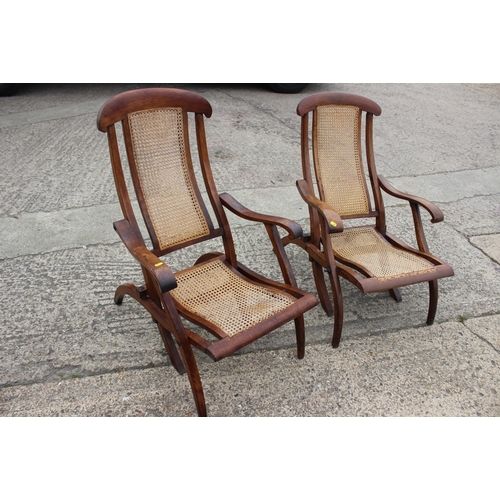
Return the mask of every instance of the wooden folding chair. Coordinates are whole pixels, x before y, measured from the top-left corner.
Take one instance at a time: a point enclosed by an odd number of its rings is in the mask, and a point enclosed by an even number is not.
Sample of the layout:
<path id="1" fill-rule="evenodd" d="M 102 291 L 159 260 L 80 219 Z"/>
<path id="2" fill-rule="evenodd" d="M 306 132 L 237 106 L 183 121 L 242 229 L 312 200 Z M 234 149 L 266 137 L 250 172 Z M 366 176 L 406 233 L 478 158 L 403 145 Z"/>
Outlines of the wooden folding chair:
<path id="1" fill-rule="evenodd" d="M 192 346 L 209 355 L 213 360 L 218 361 L 290 321 L 295 321 L 298 358 L 304 358 L 305 341 L 303 313 L 315 306 L 318 301 L 313 295 L 298 289 L 277 228 L 282 227 L 295 239 L 303 234 L 300 226 L 287 219 L 257 214 L 241 206 L 228 194 L 218 194 L 212 176 L 206 142 L 203 115 L 209 118 L 213 112 L 209 102 L 200 95 L 180 89 L 143 89 L 122 93 L 107 101 L 100 110 L 97 121 L 98 129 L 107 133 L 114 178 L 124 218 L 113 226 L 129 251 L 141 266 L 145 283 L 140 285 L 124 284 L 117 288 L 114 301 L 121 305 L 124 295 L 130 295 L 150 313 L 156 323 L 172 364 L 180 374 L 187 372 L 199 416 L 206 416 L 207 411 L 201 381 Z M 237 261 L 231 233 L 223 206 L 245 219 L 262 222 L 266 227 L 286 283 L 279 283 L 258 275 Z M 200 256 L 193 266 L 175 273 L 159 258 L 197 243 L 221 237 L 225 253 L 213 252 Z M 124 142 L 135 193 L 152 245 L 151 249 L 147 248 L 133 209 L 120 159 L 119 144 L 115 127 L 118 122 L 122 123 Z M 188 114 L 194 113 L 199 159 L 205 187 L 217 220 L 217 227 L 213 224 L 200 192 L 192 163 L 188 131 Z M 212 342 L 185 327 L 180 316 L 208 331 Z"/>
<path id="2" fill-rule="evenodd" d="M 439 208 L 427 200 L 401 192 L 391 186 L 385 178 L 376 172 L 373 145 L 373 116 L 379 116 L 382 109 L 374 102 L 358 95 L 328 92 L 308 96 L 299 102 L 297 113 L 301 117 L 301 152 L 304 179 L 297 181 L 298 191 L 309 207 L 310 219 L 310 235 L 296 238 L 290 235 L 283 239 L 284 244 L 295 243 L 308 252 L 312 265 L 315 282 L 323 309 L 330 316 L 334 314 L 333 348 L 339 346 L 343 322 L 343 302 L 339 276 L 348 280 L 364 293 L 369 293 L 387 290 L 396 301 L 401 301 L 399 287 L 429 281 L 430 297 L 427 324 L 432 324 L 435 317 L 438 298 L 438 279 L 454 275 L 449 265 L 429 253 L 419 210 L 421 206 L 430 213 L 432 223 L 443 221 L 443 214 Z M 409 201 L 413 217 L 418 250 L 410 247 L 386 231 L 386 218 L 381 189 L 394 197 Z M 361 145 L 363 112 L 365 116 L 365 151 L 374 204 L 372 208 L 363 166 Z M 376 224 L 344 228 L 343 220 L 373 218 Z M 310 158 L 309 118 L 312 113 L 312 154 L 318 197 L 314 189 Z M 324 271 L 328 273 L 333 295 L 333 310 L 325 282 Z"/>

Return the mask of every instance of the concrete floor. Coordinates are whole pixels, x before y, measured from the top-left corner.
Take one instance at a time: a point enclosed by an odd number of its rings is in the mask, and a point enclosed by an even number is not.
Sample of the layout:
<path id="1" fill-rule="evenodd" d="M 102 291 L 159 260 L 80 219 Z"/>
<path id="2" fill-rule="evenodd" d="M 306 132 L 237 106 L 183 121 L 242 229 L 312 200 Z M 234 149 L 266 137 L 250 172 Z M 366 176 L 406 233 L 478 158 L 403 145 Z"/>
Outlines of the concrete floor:
<path id="1" fill-rule="evenodd" d="M 382 116 L 375 118 L 375 150 L 378 171 L 397 188 L 432 200 L 443 210 L 445 221 L 432 226 L 424 213 L 424 224 L 431 251 L 454 267 L 455 277 L 440 281 L 440 295 L 435 325 L 425 326 L 428 293 L 426 284 L 402 289 L 403 301 L 397 304 L 385 293 L 364 296 L 344 281 L 345 321 L 340 349 L 330 348 L 333 324 L 319 306 L 306 314 L 306 357 L 300 361 L 295 356 L 293 331 L 287 325 L 228 359 L 216 364 L 197 354 L 210 416 L 500 416 L 500 84 L 312 84 L 298 95 L 277 95 L 258 85 L 185 85 L 180 87 L 203 94 L 215 110 L 206 124 L 208 145 L 217 186 L 253 210 L 292 218 L 308 229 L 308 213 L 294 185 L 301 176 L 299 119 L 294 110 L 302 97 L 325 90 L 355 93 L 371 98 L 382 107 Z M 0 215 L 1 317 L 0 416 L 188 416 L 196 414 L 187 378 L 179 376 L 168 362 L 155 327 L 137 304 L 127 299 L 119 309 L 111 300 L 117 284 L 141 280 L 140 272 L 112 229 L 112 222 L 121 218 L 111 172 L 105 135 L 97 131 L 95 120 L 100 106 L 111 96 L 140 84 L 25 85 L 16 96 L 2 98 L 0 112 L 1 170 Z M 280 273 L 262 227 L 231 217 L 239 259 L 257 271 L 277 280 Z M 398 200 L 386 199 L 389 230 L 411 244 L 413 240 L 410 209 Z M 300 287 L 315 293 L 309 261 L 298 248 L 286 247 Z M 174 269 L 191 264 L 196 254 L 189 251 L 168 261 Z"/>

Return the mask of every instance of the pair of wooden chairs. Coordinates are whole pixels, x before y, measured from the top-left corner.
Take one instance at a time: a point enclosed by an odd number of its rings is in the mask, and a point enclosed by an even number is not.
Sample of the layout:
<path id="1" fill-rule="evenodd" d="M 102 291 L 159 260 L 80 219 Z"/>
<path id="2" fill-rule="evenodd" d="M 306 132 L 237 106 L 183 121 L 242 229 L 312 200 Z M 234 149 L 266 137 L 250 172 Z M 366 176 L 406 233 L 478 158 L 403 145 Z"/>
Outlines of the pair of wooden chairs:
<path id="1" fill-rule="evenodd" d="M 311 95 L 300 102 L 298 112 L 302 117 L 302 152 L 304 179 L 297 183 L 300 194 L 310 208 L 311 234 L 306 236 L 297 223 L 288 219 L 256 213 L 243 207 L 227 193 L 218 194 L 211 171 L 204 129 L 204 116 L 210 118 L 212 111 L 209 102 L 200 95 L 180 89 L 143 89 L 123 93 L 109 100 L 100 110 L 97 122 L 99 130 L 107 133 L 113 174 L 124 219 L 115 223 L 114 227 L 127 248 L 140 265 L 144 278 L 143 285 L 123 284 L 116 289 L 115 302 L 120 305 L 125 295 L 130 295 L 148 311 L 157 325 L 166 350 L 174 368 L 181 374 L 187 372 L 199 417 L 208 414 L 193 346 L 218 361 L 292 320 L 295 324 L 298 357 L 303 359 L 305 351 L 304 313 L 318 304 L 315 296 L 298 288 L 284 248 L 289 243 L 297 244 L 309 253 L 321 305 L 328 314 L 335 314 L 333 344 L 338 347 L 342 328 L 342 297 L 338 276 L 348 279 L 365 293 L 388 289 L 396 300 L 400 300 L 399 286 L 429 281 L 431 297 L 427 323 L 433 323 L 437 301 L 437 279 L 454 274 L 450 267 L 428 253 L 418 207 L 422 206 L 431 213 L 433 223 L 443 219 L 442 214 L 432 203 L 394 190 L 382 176 L 376 176 L 372 143 L 372 116 L 380 114 L 380 108 L 373 102 L 358 96 L 330 93 Z M 244 219 L 264 223 L 283 276 L 283 282 L 276 282 L 257 274 L 238 262 L 224 207 Z M 418 250 L 412 249 L 386 232 L 384 210 L 380 189 L 409 201 L 415 222 Z M 222 238 L 224 253 L 213 252 L 200 256 L 193 266 L 175 273 L 160 258 L 180 249 L 215 238 Z M 123 138 L 134 191 L 152 246 L 148 248 L 133 209 L 123 168 L 115 125 L 122 123 Z M 198 154 L 204 185 L 217 222 L 213 223 L 200 192 L 191 157 L 187 113 L 194 113 Z M 376 207 L 371 208 L 361 160 L 360 130 L 362 112 L 366 114 L 366 143 L 369 173 Z M 308 115 L 311 111 L 313 115 L 312 140 L 314 163 L 319 199 L 314 194 L 310 165 Z M 375 217 L 376 225 L 344 229 L 342 219 L 358 217 Z M 210 332 L 212 341 L 187 328 L 181 317 Z M 328 272 L 333 292 L 333 310 L 325 283 L 324 271 Z M 288 235 L 281 237 L 278 228 L 283 228 Z"/>

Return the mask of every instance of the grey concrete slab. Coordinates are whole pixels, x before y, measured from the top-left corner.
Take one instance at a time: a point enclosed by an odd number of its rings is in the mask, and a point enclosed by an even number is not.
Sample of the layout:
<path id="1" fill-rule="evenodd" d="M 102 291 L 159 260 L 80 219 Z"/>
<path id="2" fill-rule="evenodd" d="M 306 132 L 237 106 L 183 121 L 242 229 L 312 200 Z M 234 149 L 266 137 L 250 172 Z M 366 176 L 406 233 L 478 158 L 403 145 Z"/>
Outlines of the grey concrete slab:
<path id="1" fill-rule="evenodd" d="M 450 203 L 440 205 L 444 215 L 446 223 L 450 224 L 457 231 L 466 236 L 471 236 L 487 234 L 500 233 L 500 195 L 490 195 L 488 196 L 477 196 Z"/>
<path id="2" fill-rule="evenodd" d="M 377 102 L 382 107 L 382 114 L 374 119 L 374 137 L 377 166 L 380 173 L 388 177 L 411 175 L 423 175 L 432 173 L 487 168 L 498 165 L 498 149 L 500 145 L 500 100 L 491 95 L 500 84 L 493 84 L 489 94 L 463 84 L 379 84 L 333 83 L 310 85 L 300 96 L 323 91 L 347 92 L 365 96 Z M 254 94 L 244 98 L 254 105 L 274 114 L 289 127 L 298 130 L 299 124 L 295 111 L 300 98 L 296 95 L 280 96 L 262 103 L 262 96 Z"/>
<path id="3" fill-rule="evenodd" d="M 113 222 L 123 218 L 119 203 L 106 204 L 48 212 L 23 213 L 15 216 L 0 216 L 0 258 L 8 258 L 104 243 L 114 243 L 120 240 L 113 228 Z M 309 211 L 294 186 L 285 186 L 258 190 L 249 189 L 230 190 L 230 194 L 249 209 L 253 207 L 261 213 L 277 215 L 295 220 L 303 219 Z M 252 224 L 228 211 L 227 214 L 232 228 Z M 213 221 L 216 221 L 206 193 L 202 193 Z M 143 223 L 139 221 L 145 238 L 149 238 Z M 139 213 L 138 204 L 133 200 L 134 209 Z M 279 213 L 277 209 L 277 200 L 280 200 Z"/>
<path id="4" fill-rule="evenodd" d="M 463 324 L 473 333 L 481 339 L 490 344 L 493 349 L 500 353 L 500 329 L 497 316 L 490 316 L 488 317 L 472 318 L 463 321 Z"/>
<path id="5" fill-rule="evenodd" d="M 469 170 L 460 172 L 451 172 L 423 175 L 416 176 L 416 175 L 393 178 L 389 180 L 399 190 L 425 198 L 436 203 L 442 203 L 451 202 L 471 197 L 489 195 L 496 195 L 500 193 L 500 166 L 497 166 L 485 169 Z M 384 199 L 392 197 L 384 194 Z"/>
<path id="6" fill-rule="evenodd" d="M 475 83 L 471 84 L 465 84 L 469 87 L 474 89 L 478 91 L 484 92 L 497 98 L 500 99 L 500 85 L 497 83 Z"/>
<path id="7" fill-rule="evenodd" d="M 62 105 L 59 102 L 57 106 L 36 110 L 32 110 L 21 112 L 17 111 L 12 114 L 0 114 L 0 128 L 18 127 L 23 125 L 55 120 L 59 119 L 84 115 L 98 112 L 104 101 L 101 98 L 96 100 L 86 101 Z"/>
<path id="8" fill-rule="evenodd" d="M 217 363 L 200 364 L 209 414 L 213 416 L 342 416 L 346 417 L 375 416 L 500 416 L 500 398 L 498 384 L 500 373 L 500 354 L 487 342 L 460 323 L 452 322 L 423 329 L 412 329 L 394 332 L 381 337 L 366 337 L 361 340 L 347 340 L 338 351 L 326 345 L 308 346 L 304 360 L 298 360 L 292 348 L 251 353 L 244 356 L 234 356 Z M 186 375 L 180 377 L 171 366 L 152 369 L 124 371 L 92 377 L 76 378 L 50 383 L 1 389 L 0 415 L 6 416 L 194 416 L 195 412 Z M 500 328 L 500 316 L 476 320 L 476 327 L 485 322 Z"/>
<path id="9" fill-rule="evenodd" d="M 0 234 L 2 245 L 0 249 L 0 258 L 5 258 L 100 243 L 115 242 L 119 239 L 112 229 L 112 223 L 122 218 L 118 202 L 78 208 L 47 212 L 22 213 L 18 215 L 1 217 Z M 478 227 L 486 225 L 500 231 L 500 207 L 498 203 L 500 188 L 500 167 L 478 172 L 460 172 L 389 179 L 396 188 L 415 195 L 424 197 L 438 204 L 481 196 L 482 201 L 477 208 L 473 219 L 465 215 L 463 203 L 458 205 L 458 210 L 450 210 L 453 217 L 457 219 L 456 229 L 464 231 L 464 225 L 472 225 L 476 232 Z M 279 215 L 298 221 L 307 216 L 308 210 L 294 185 L 252 189 L 231 188 L 227 191 L 246 207 L 263 213 Z M 399 205 L 408 207 L 408 203 L 384 194 L 384 201 L 387 207 Z M 237 227 L 249 223 L 243 219 L 228 213 L 231 224 Z M 489 206 L 493 217 L 488 217 L 486 211 Z M 209 201 L 205 195 L 205 203 L 209 206 Z M 305 220 L 305 228 L 309 224 Z M 491 194 L 497 197 L 487 197 Z"/>
<path id="10" fill-rule="evenodd" d="M 35 212 L 46 212 L 118 202 L 109 163 L 106 140 L 104 135 L 98 131 L 95 124 L 96 114 L 91 114 L 2 129 L 2 152 L 0 158 L 2 182 L 2 189 L 0 193 L 0 205 L 2 213 L 11 216 Z"/>
<path id="11" fill-rule="evenodd" d="M 26 213 L 13 217 L 0 217 L 0 238 L 2 242 L 0 249 L 0 258 L 10 258 L 22 255 L 39 254 L 69 248 L 83 247 L 89 245 L 101 243 L 114 243 L 120 239 L 112 229 L 112 222 L 123 218 L 119 204 L 110 204 L 51 212 L 42 212 Z"/>

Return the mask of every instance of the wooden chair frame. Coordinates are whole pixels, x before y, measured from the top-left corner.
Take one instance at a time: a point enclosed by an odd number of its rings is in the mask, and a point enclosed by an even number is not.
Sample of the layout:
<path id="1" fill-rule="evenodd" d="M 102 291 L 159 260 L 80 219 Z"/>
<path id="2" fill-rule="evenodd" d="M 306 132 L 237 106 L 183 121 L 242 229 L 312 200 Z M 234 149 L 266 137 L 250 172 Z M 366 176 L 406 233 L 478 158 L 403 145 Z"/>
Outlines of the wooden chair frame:
<path id="1" fill-rule="evenodd" d="M 145 308 L 156 322 L 166 350 L 174 368 L 182 375 L 187 372 L 199 417 L 206 416 L 207 410 L 201 381 L 192 346 L 210 356 L 215 361 L 222 359 L 293 319 L 295 323 L 298 357 L 303 359 L 305 351 L 304 313 L 318 303 L 316 297 L 297 288 L 295 279 L 277 228 L 284 228 L 291 238 L 301 238 L 302 230 L 298 224 L 287 219 L 255 213 L 242 206 L 227 193 L 218 195 L 210 167 L 204 127 L 204 116 L 209 118 L 213 112 L 209 102 L 200 95 L 180 89 L 142 89 L 122 93 L 106 102 L 100 110 L 97 120 L 98 130 L 107 133 L 111 162 L 118 196 L 124 219 L 113 223 L 115 229 L 128 250 L 141 266 L 145 283 L 139 286 L 128 283 L 118 286 L 115 295 L 116 304 L 121 304 L 125 295 L 131 296 Z M 179 139 L 185 148 L 186 163 L 195 196 L 208 226 L 208 231 L 202 236 L 163 248 L 148 209 L 135 159 L 130 127 L 130 115 L 147 110 L 171 110 L 181 110 L 183 127 L 183 139 Z M 224 253 L 212 252 L 201 256 L 192 268 L 211 262 L 221 262 L 238 280 L 291 297 L 292 304 L 268 318 L 232 336 L 228 335 L 212 322 L 187 308 L 174 298 L 179 273 L 174 273 L 160 257 L 207 239 L 222 238 Z M 255 273 L 237 261 L 233 240 L 224 208 L 247 220 L 264 223 L 286 283 L 278 283 Z M 115 126 L 118 121 L 122 123 L 127 156 L 136 195 L 153 245 L 152 249 L 147 248 L 136 219 L 124 176 Z M 189 150 L 188 113 L 194 113 L 199 160 L 207 193 L 218 223 L 216 228 L 211 221 L 198 188 Z M 210 342 L 184 326 L 181 316 L 205 329 L 215 336 L 215 342 Z"/>
<path id="2" fill-rule="evenodd" d="M 443 261 L 430 254 L 423 227 L 420 212 L 420 206 L 431 214 L 431 223 L 443 221 L 443 213 L 436 205 L 422 198 L 401 192 L 390 185 L 388 181 L 376 172 L 373 144 L 373 116 L 381 115 L 381 109 L 376 103 L 366 98 L 352 94 L 325 92 L 308 96 L 298 104 L 297 113 L 301 118 L 301 145 L 302 167 L 304 179 L 297 181 L 297 188 L 302 198 L 309 205 L 310 223 L 310 234 L 297 238 L 290 236 L 283 238 L 284 245 L 291 243 L 297 244 L 307 252 L 311 260 L 314 278 L 321 304 L 328 316 L 334 315 L 334 330 L 331 344 L 335 348 L 339 346 L 343 324 L 343 300 L 339 277 L 344 277 L 364 293 L 369 293 L 388 290 L 395 301 L 402 301 L 399 287 L 429 281 L 430 294 L 427 324 L 432 324 L 435 318 L 438 298 L 438 279 L 454 275 L 452 268 Z M 325 202 L 325 192 L 318 170 L 318 133 L 317 110 L 323 106 L 355 106 L 359 111 L 359 136 L 361 137 L 362 113 L 365 115 L 365 154 L 373 197 L 374 207 L 372 210 L 368 196 L 368 210 L 364 213 L 359 213 L 341 216 L 335 208 Z M 423 258 L 433 266 L 432 272 L 402 276 L 397 276 L 381 280 L 369 270 L 342 257 L 333 249 L 330 235 L 343 232 L 344 228 L 343 219 L 371 218 L 375 219 L 375 225 L 371 226 L 392 247 Z M 412 213 L 418 250 L 409 246 L 387 232 L 385 210 L 381 190 L 395 197 L 409 202 Z M 310 158 L 309 114 L 313 115 L 312 138 L 313 162 L 319 197 L 315 195 Z M 324 270 L 329 275 L 333 298 L 333 309 L 325 282 Z M 366 182 L 363 177 L 365 189 L 368 195 Z M 358 151 L 361 158 L 361 144 Z"/>

